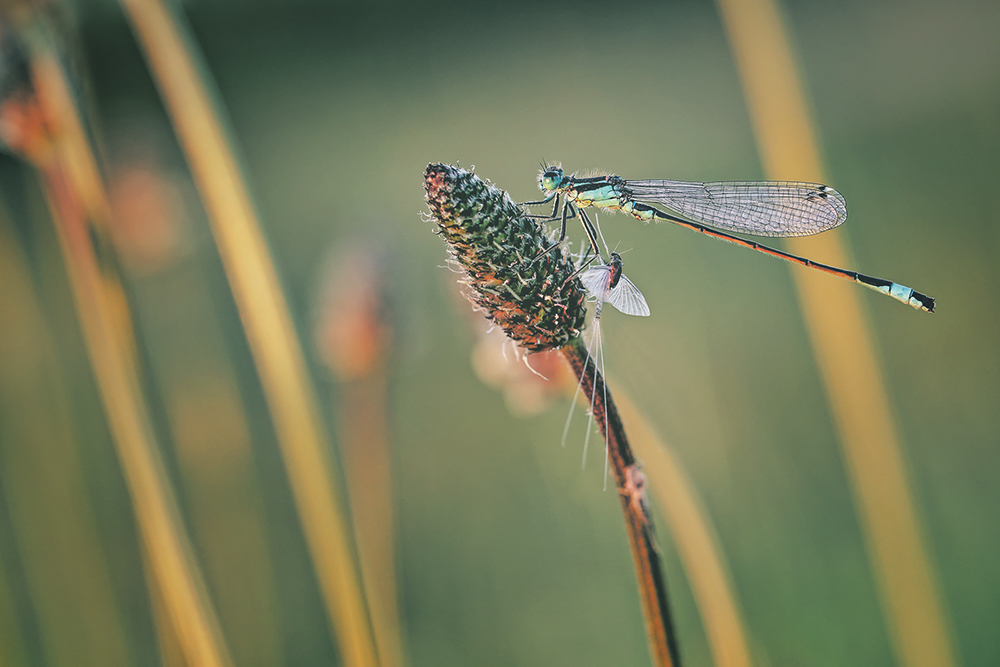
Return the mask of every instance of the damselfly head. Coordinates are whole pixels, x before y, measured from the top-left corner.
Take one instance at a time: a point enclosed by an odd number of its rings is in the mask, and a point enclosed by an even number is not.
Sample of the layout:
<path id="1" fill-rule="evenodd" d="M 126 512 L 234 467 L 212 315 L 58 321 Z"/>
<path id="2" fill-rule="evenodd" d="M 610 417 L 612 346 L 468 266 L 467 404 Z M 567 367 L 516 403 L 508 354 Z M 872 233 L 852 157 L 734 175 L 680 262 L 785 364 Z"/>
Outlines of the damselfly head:
<path id="1" fill-rule="evenodd" d="M 544 191 L 550 192 L 557 189 L 562 183 L 564 179 L 564 173 L 561 167 L 555 166 L 550 167 L 545 167 L 539 176 L 539 186 Z"/>

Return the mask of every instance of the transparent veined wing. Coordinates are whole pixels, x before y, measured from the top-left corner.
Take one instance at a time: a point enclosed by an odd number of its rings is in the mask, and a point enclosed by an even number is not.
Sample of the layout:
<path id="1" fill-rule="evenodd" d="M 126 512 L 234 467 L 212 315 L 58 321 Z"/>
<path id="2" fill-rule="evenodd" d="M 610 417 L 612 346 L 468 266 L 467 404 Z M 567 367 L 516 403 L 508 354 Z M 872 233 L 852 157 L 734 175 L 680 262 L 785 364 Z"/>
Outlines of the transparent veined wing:
<path id="1" fill-rule="evenodd" d="M 617 285 L 610 290 L 607 301 L 609 302 L 622 313 L 635 316 L 650 316 L 650 311 L 644 297 L 638 289 L 626 276 L 622 275 Z"/>
<path id="2" fill-rule="evenodd" d="M 582 273 L 580 277 L 583 284 L 590 296 L 600 302 L 604 302 L 608 300 L 612 268 L 610 265 L 602 264 L 587 269 Z"/>
<path id="3" fill-rule="evenodd" d="M 626 276 L 621 275 L 618 283 L 614 288 L 610 288 L 612 276 L 612 266 L 604 264 L 590 268 L 581 274 L 581 280 L 590 296 L 601 303 L 608 302 L 621 312 L 629 315 L 640 316 L 649 316 L 650 312 L 647 304 L 642 294 Z"/>
<path id="4" fill-rule="evenodd" d="M 759 236 L 782 237 L 811 235 L 834 228 L 847 219 L 846 201 L 840 193 L 826 185 L 803 182 L 781 181 L 703 183 L 667 180 L 636 180 L 624 182 L 635 201 L 660 205 L 669 214 L 720 229 Z"/>

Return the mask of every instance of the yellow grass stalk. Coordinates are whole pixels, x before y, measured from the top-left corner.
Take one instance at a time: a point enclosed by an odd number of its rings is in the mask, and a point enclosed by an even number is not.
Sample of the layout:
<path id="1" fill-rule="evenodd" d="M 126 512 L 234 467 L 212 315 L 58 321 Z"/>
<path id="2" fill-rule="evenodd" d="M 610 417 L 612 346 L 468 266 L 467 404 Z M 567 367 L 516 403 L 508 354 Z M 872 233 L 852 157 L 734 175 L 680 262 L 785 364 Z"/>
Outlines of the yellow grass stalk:
<path id="1" fill-rule="evenodd" d="M 69 84 L 56 53 L 55 39 L 44 19 L 21 4 L 12 12 L 30 53 L 32 77 L 42 115 L 51 134 L 50 150 L 28 154 L 39 168 L 57 230 L 86 345 L 135 510 L 140 533 L 151 568 L 150 575 L 165 597 L 173 627 L 191 665 L 229 665 L 229 660 L 186 540 L 148 419 L 139 386 L 130 321 L 121 286 L 114 275 L 103 271 L 89 233 L 107 220 L 106 196 Z"/>
<path id="2" fill-rule="evenodd" d="M 150 603 L 152 619 L 158 635 L 158 646 L 160 659 L 163 667 L 187 667 L 184 654 L 176 633 L 172 631 L 172 626 L 160 592 L 153 582 L 148 582 L 148 589 L 150 593 Z M 144 558 L 144 571 L 148 574 L 151 570 L 148 559 Z"/>
<path id="3" fill-rule="evenodd" d="M 955 664 L 953 649 L 936 584 L 907 481 L 900 442 L 869 328 L 857 291 L 817 272 L 792 270 L 792 274 L 845 457 L 895 651 L 901 664 L 911 667 L 949 667 Z M 739 72 L 765 170 L 769 178 L 826 182 L 810 111 L 778 6 L 773 0 L 717 0 Z M 787 240 L 790 251 L 838 266 L 850 265 L 844 239 L 837 231 L 814 237 Z"/>
<path id="4" fill-rule="evenodd" d="M 230 661 L 187 540 L 142 399 L 138 378 L 127 343 L 120 341 L 115 309 L 107 298 L 97 260 L 83 221 L 65 195 L 68 190 L 57 168 L 48 174 L 47 196 L 54 216 L 89 355 L 132 499 L 145 550 L 152 573 L 189 664 L 210 667 L 226 667 Z"/>
<path id="5" fill-rule="evenodd" d="M 669 527 L 671 537 L 680 557 L 700 613 L 715 667 L 748 667 L 752 665 L 742 617 L 722 550 L 708 515 L 687 475 L 672 449 L 660 438 L 653 427 L 635 405 L 622 386 L 616 383 L 613 388 L 622 421 L 629 426 L 632 444 L 644 467 L 652 494 Z"/>
<path id="6" fill-rule="evenodd" d="M 231 663 L 192 554 L 160 456 L 141 391 L 127 309 L 121 287 L 113 276 L 103 271 L 89 232 L 93 202 L 87 205 L 87 186 L 104 192 L 96 173 L 90 186 L 82 185 L 80 166 L 89 163 L 96 171 L 96 158 L 70 155 L 88 145 L 82 134 L 82 124 L 64 71 L 52 50 L 41 39 L 32 43 L 32 74 L 41 104 L 52 131 L 56 150 L 54 159 L 40 165 L 48 202 L 53 215 L 86 346 L 132 500 L 149 568 L 189 665 L 225 667 Z"/>
<path id="7" fill-rule="evenodd" d="M 216 607 L 225 621 L 234 662 L 242 666 L 280 667 L 284 661 L 274 569 L 267 540 L 263 503 L 253 470 L 253 454 L 251 436 L 232 369 L 220 359 L 223 355 L 209 357 L 195 353 L 200 358 L 196 372 L 187 364 L 178 363 L 158 377 L 180 469 L 184 477 L 186 495 L 195 511 L 191 514 L 190 525 L 197 542 L 203 569 L 212 584 Z M 191 283 L 200 285 L 200 275 Z M 212 320 L 211 312 L 204 319 Z"/>
<path id="8" fill-rule="evenodd" d="M 116 309 L 108 300 L 102 276 L 84 222 L 67 196 L 69 190 L 59 169 L 51 168 L 47 176 L 47 196 L 54 216 L 89 355 L 132 498 L 143 541 L 156 583 L 166 599 L 173 626 L 191 664 L 222 667 L 229 664 L 214 615 L 210 608 L 185 535 L 142 399 L 139 383 L 127 342 L 120 340 Z"/>
<path id="9" fill-rule="evenodd" d="M 387 418 L 387 374 L 383 365 L 370 376 L 342 384 L 338 424 L 351 501 L 352 514 L 357 538 L 360 563 L 376 642 L 383 667 L 401 667 L 406 663 L 403 656 L 396 581 L 394 519 L 390 448 Z"/>
<path id="10" fill-rule="evenodd" d="M 376 654 L 352 549 L 351 541 L 332 460 L 326 455 L 327 439 L 320 421 L 317 400 L 310 387 L 303 356 L 263 235 L 239 168 L 195 60 L 196 48 L 184 33 L 178 18 L 158 0 L 121 0 L 153 72 L 207 210 L 214 235 L 245 328 L 271 413 L 327 611 L 345 664 L 354 667 L 377 665 Z"/>

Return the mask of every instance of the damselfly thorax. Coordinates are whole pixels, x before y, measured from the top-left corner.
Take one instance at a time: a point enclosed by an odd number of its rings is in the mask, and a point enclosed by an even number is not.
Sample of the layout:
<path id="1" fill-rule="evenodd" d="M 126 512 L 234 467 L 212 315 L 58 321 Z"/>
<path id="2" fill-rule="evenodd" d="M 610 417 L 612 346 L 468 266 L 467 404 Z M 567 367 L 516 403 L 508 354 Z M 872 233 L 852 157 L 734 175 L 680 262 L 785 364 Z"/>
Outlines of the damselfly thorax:
<path id="1" fill-rule="evenodd" d="M 613 175 L 584 178 L 576 178 L 570 177 L 563 179 L 563 183 L 558 189 L 564 196 L 566 201 L 582 208 L 591 207 L 615 211 L 620 210 L 640 220 L 647 222 L 654 220 L 656 209 L 647 205 L 633 201 L 631 193 L 621 178 Z"/>

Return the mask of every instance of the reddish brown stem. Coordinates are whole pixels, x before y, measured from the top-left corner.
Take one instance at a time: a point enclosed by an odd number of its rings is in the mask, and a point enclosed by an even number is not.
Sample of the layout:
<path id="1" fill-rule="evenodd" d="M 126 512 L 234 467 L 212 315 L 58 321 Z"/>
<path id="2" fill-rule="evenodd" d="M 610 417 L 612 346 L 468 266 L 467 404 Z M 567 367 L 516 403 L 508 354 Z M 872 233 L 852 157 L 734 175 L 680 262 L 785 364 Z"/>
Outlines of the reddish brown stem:
<path id="1" fill-rule="evenodd" d="M 651 651 L 657 667 L 680 667 L 680 658 L 668 603 L 666 581 L 653 530 L 653 526 L 645 489 L 645 478 L 629 444 L 616 408 L 602 377 L 579 337 L 561 350 L 581 383 L 582 394 L 592 398 L 592 413 L 608 446 L 608 455 L 621 503 L 633 558 Z"/>

